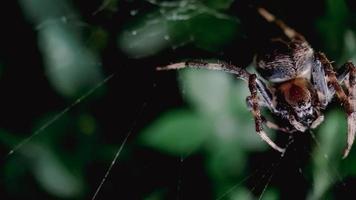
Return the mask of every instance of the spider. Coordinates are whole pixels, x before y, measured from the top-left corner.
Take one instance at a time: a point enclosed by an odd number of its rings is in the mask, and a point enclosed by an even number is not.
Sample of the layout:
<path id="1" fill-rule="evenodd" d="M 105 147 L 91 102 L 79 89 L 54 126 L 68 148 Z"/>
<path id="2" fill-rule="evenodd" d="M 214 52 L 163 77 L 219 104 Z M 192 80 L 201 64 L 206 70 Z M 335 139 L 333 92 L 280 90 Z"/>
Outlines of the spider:
<path id="1" fill-rule="evenodd" d="M 286 39 L 271 40 L 274 47 L 268 51 L 263 52 L 256 55 L 254 61 L 257 71 L 260 77 L 234 65 L 220 62 L 214 63 L 199 61 L 190 61 L 177 63 L 162 67 L 158 67 L 157 70 L 173 70 L 185 68 L 195 68 L 222 71 L 233 74 L 238 78 L 242 79 L 248 83 L 250 94 L 246 99 L 247 105 L 254 117 L 256 133 L 269 145 L 274 149 L 282 153 L 285 153 L 285 148 L 281 148 L 270 139 L 263 129 L 264 124 L 269 128 L 280 130 L 287 133 L 302 132 L 318 127 L 324 120 L 323 112 L 331 101 L 335 95 L 339 100 L 347 115 L 348 130 L 347 137 L 347 143 L 343 153 L 343 158 L 347 157 L 353 144 L 356 130 L 356 69 L 352 62 L 348 62 L 341 66 L 339 73 L 334 71 L 331 63 L 323 53 L 319 52 L 315 52 L 303 36 L 285 24 L 285 23 L 263 8 L 257 8 L 258 13 L 267 21 L 274 24 L 282 30 L 286 37 Z M 276 124 L 266 119 L 261 113 L 261 107 L 267 107 L 269 111 L 279 118 L 288 122 L 284 127 L 280 127 Z"/>

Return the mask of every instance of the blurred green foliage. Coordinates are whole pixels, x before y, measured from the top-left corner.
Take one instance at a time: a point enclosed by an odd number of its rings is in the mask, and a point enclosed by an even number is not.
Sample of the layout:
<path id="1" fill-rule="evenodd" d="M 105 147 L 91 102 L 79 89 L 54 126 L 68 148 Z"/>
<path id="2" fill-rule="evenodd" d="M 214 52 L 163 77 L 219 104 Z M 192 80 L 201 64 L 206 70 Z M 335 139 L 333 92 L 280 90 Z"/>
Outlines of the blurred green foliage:
<path id="1" fill-rule="evenodd" d="M 183 70 L 178 73 L 179 87 L 187 107 L 167 110 L 141 130 L 127 148 L 148 148 L 183 160 L 194 154 L 202 154 L 207 174 L 212 182 L 212 192 L 215 199 L 256 199 L 253 193 L 245 184 L 235 185 L 250 175 L 250 159 L 252 155 L 265 152 L 271 149 L 255 134 L 253 118 L 244 103 L 248 92 L 246 84 L 227 74 L 203 70 Z M 36 180 L 41 190 L 53 198 L 74 199 L 84 199 L 94 192 L 89 185 L 86 169 L 91 162 L 102 161 L 110 164 L 116 151 L 120 145 L 120 141 L 110 144 L 102 144 L 97 141 L 101 125 L 91 112 L 81 111 L 74 113 L 70 111 L 56 119 L 59 110 L 54 110 L 49 113 L 44 113 L 43 118 L 34 120 L 32 133 L 41 132 L 21 147 L 15 155 L 10 155 L 4 164 L 2 174 L 6 186 L 5 190 L 14 195 L 20 190 L 26 197 L 26 183 L 22 182 L 29 174 Z M 176 49 L 189 45 L 200 50 L 215 53 L 222 51 L 235 38 L 245 34 L 239 19 L 228 12 L 235 0 L 184 0 L 170 1 L 148 0 L 145 2 L 153 5 L 151 10 L 139 14 L 137 10 L 130 10 L 132 18 L 124 22 L 124 27 L 115 35 L 117 48 L 130 59 L 141 59 L 159 55 L 169 49 Z M 101 53 L 106 47 L 111 33 L 104 28 L 85 23 L 70 1 L 60 0 L 20 0 L 20 5 L 25 16 L 37 31 L 37 39 L 48 81 L 59 96 L 81 105 L 80 95 L 98 86 L 105 77 L 101 63 Z M 345 113 L 332 109 L 326 113 L 325 121 L 316 132 L 316 144 L 305 173 L 312 186 L 309 190 L 308 199 L 331 199 L 333 195 L 330 188 L 344 177 L 356 175 L 356 166 L 355 151 L 352 151 L 348 159 L 341 161 L 341 153 L 346 140 L 346 130 Z M 325 0 L 326 11 L 315 23 L 322 41 L 323 50 L 340 64 L 348 59 L 356 60 L 356 49 L 355 28 L 350 20 L 353 15 L 343 0 Z M 8 130 L 0 130 L 0 143 L 10 150 L 24 139 Z M 94 13 L 117 12 L 122 1 L 104 0 Z M 274 187 L 266 187 L 262 199 L 279 199 L 280 188 Z M 160 188 L 156 188 L 146 195 L 147 199 L 165 199 L 165 192 Z M 70 149 L 62 148 L 68 138 L 76 138 L 75 146 Z M 2 69 L 7 67 L 0 60 L 0 78 L 3 77 Z M 55 123 L 45 126 L 55 118 Z M 275 136 L 274 131 L 269 131 L 269 135 Z M 99 169 L 104 174 L 105 168 Z M 131 156 L 128 151 L 126 158 Z"/>
<path id="2" fill-rule="evenodd" d="M 100 63 L 95 52 L 85 46 L 83 37 L 81 32 L 85 24 L 69 22 L 71 16 L 75 17 L 77 15 L 66 1 L 54 0 L 37 0 L 33 1 L 20 1 L 25 13 L 32 22 L 38 30 L 38 43 L 43 55 L 48 78 L 55 89 L 62 95 L 68 97 L 74 97 L 92 88 L 96 85 L 104 78 L 100 67 Z"/>
<path id="3" fill-rule="evenodd" d="M 209 1 L 205 4 L 200 1 L 183 0 L 166 5 L 164 3 L 160 4 L 160 8 L 140 16 L 132 22 L 128 23 L 127 27 L 119 37 L 118 41 L 120 48 L 130 56 L 137 58 L 145 57 L 156 54 L 170 47 L 174 48 L 191 43 L 203 49 L 211 51 L 215 51 L 219 50 L 236 36 L 239 32 L 239 20 L 215 9 L 227 8 L 232 1 Z"/>

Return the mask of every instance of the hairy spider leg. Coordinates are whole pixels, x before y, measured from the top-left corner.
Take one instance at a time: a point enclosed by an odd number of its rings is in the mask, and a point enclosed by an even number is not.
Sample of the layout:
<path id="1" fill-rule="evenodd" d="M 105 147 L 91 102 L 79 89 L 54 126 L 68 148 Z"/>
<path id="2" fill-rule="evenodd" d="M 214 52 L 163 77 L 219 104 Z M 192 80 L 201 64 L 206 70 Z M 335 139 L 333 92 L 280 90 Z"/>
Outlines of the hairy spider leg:
<path id="1" fill-rule="evenodd" d="M 353 112 L 349 114 L 348 119 L 348 133 L 347 146 L 345 150 L 344 155 L 346 157 L 351 149 L 355 137 L 356 127 L 356 69 L 353 63 L 348 63 L 350 64 L 349 67 L 350 72 L 349 75 L 349 85 L 348 89 L 349 97 L 349 101 L 351 105 L 352 111 Z"/>
<path id="2" fill-rule="evenodd" d="M 251 94 L 251 98 L 252 112 L 254 116 L 256 129 L 257 134 L 268 144 L 273 148 L 278 151 L 283 153 L 285 150 L 274 143 L 267 135 L 263 130 L 262 124 L 263 122 L 261 114 L 258 103 L 257 90 L 263 98 L 264 103 L 268 106 L 271 111 L 277 113 L 279 112 L 274 106 L 272 102 L 271 92 L 269 90 L 262 81 L 259 80 L 255 74 L 251 74 L 243 69 L 230 64 L 222 63 L 211 63 L 200 61 L 187 61 L 189 62 L 184 62 L 172 64 L 164 67 L 158 67 L 157 70 L 173 70 L 187 68 L 205 69 L 212 70 L 222 71 L 236 75 L 236 77 L 248 82 Z"/>
<path id="3" fill-rule="evenodd" d="M 269 120 L 265 117 L 262 114 L 261 116 L 262 122 L 269 128 L 275 130 L 287 133 L 292 133 L 296 131 L 297 130 L 291 130 L 287 127 L 282 127 L 275 123 Z M 253 101 L 251 96 L 249 96 L 246 98 L 246 102 L 247 106 L 251 112 L 253 105 Z M 258 97 L 257 96 L 258 100 L 258 105 L 261 107 L 268 107 L 268 105 L 262 100 Z"/>
<path id="4" fill-rule="evenodd" d="M 275 144 L 268 136 L 263 129 L 262 123 L 263 123 L 262 117 L 259 104 L 258 101 L 257 90 L 257 86 L 256 81 L 257 77 L 256 74 L 251 74 L 249 78 L 249 82 L 248 83 L 251 96 L 247 97 L 251 100 L 252 108 L 252 110 L 251 110 L 254 117 L 255 123 L 255 128 L 258 135 L 268 144 L 273 148 L 278 151 L 284 153 L 285 151 L 286 150 L 282 148 Z"/>
<path id="5" fill-rule="evenodd" d="M 325 77 L 325 72 L 321 62 L 315 56 L 314 64 L 313 62 L 312 69 L 312 73 L 311 77 L 312 79 L 312 83 L 315 89 L 316 89 L 318 100 L 322 109 L 325 109 L 332 98 L 333 94 L 330 90 L 332 87 L 330 88 L 328 87 L 326 78 Z"/>
<path id="6" fill-rule="evenodd" d="M 296 130 L 300 131 L 301 132 L 305 132 L 307 129 L 307 127 L 306 127 L 295 118 L 295 116 L 289 113 L 288 116 L 288 117 L 290 124 L 292 124 Z"/>
<path id="7" fill-rule="evenodd" d="M 297 39 L 305 41 L 305 38 L 299 33 L 287 25 L 281 20 L 275 17 L 275 16 L 265 9 L 260 7 L 261 8 L 257 8 L 258 13 L 267 21 L 271 23 L 273 23 L 280 28 L 287 37 L 292 40 L 295 39 Z"/>
<path id="8" fill-rule="evenodd" d="M 267 119 L 263 116 L 262 115 L 262 119 L 265 124 L 268 128 L 272 129 L 286 133 L 292 133 L 297 131 L 295 130 L 290 130 L 286 127 L 281 127 L 277 124 Z"/>
<path id="9" fill-rule="evenodd" d="M 347 68 L 348 73 L 343 74 L 346 78 L 348 74 L 348 79 L 347 79 L 340 77 L 339 78 L 344 80 L 340 83 L 338 82 L 338 78 L 335 73 L 331 64 L 323 53 L 316 53 L 316 55 L 319 59 L 324 67 L 325 73 L 328 79 L 328 81 L 335 91 L 337 97 L 343 106 L 347 114 L 348 131 L 347 136 L 347 144 L 344 150 L 343 159 L 347 157 L 350 151 L 354 141 L 356 129 L 356 69 L 354 65 L 350 62 L 343 65 L 343 67 Z M 344 83 L 347 89 L 347 96 L 341 86 L 342 83 Z M 348 80 L 348 82 L 344 81 Z"/>
<path id="10" fill-rule="evenodd" d="M 356 126 L 356 69 L 353 63 L 349 62 L 345 64 L 349 70 L 349 73 L 348 84 L 344 84 L 347 86 L 348 92 L 348 100 L 350 104 L 351 109 L 351 113 L 348 113 L 348 132 L 347 145 L 344 151 L 344 155 L 343 158 L 346 158 L 350 151 L 353 144 L 355 138 Z"/>
<path id="11" fill-rule="evenodd" d="M 348 78 L 349 72 L 350 71 L 349 67 L 350 67 L 349 65 L 353 63 L 347 62 L 344 64 L 338 69 L 337 74 L 337 79 L 339 83 L 342 83 L 344 80 Z M 344 83 L 347 84 L 347 82 Z"/>
<path id="12" fill-rule="evenodd" d="M 221 71 L 237 75 L 237 77 L 247 82 L 250 75 L 247 71 L 243 69 L 230 64 L 222 63 L 210 63 L 203 61 L 187 61 L 185 62 L 176 63 L 162 67 L 158 67 L 156 68 L 158 71 L 163 70 L 174 70 L 186 68 L 206 69 L 210 70 Z"/>
<path id="13" fill-rule="evenodd" d="M 348 64 L 349 66 L 349 62 L 348 62 L 344 64 L 337 70 L 337 80 L 339 84 L 344 84 L 348 89 L 349 87 L 349 82 L 344 80 L 348 80 L 349 78 L 349 72 L 350 70 Z M 335 94 L 335 89 L 331 86 L 333 85 L 328 85 L 329 93 L 330 96 L 328 102 L 330 102 L 332 98 Z M 325 74 L 324 75 L 325 77 Z"/>
<path id="14" fill-rule="evenodd" d="M 186 61 L 188 62 L 184 62 L 176 63 L 162 67 L 158 67 L 156 68 L 158 71 L 163 70 L 174 70 L 186 68 L 205 69 L 210 70 L 221 71 L 233 74 L 238 78 L 248 82 L 250 74 L 250 73 L 245 70 L 234 65 L 221 62 L 215 63 L 211 63 L 203 61 Z M 270 110 L 271 112 L 275 113 L 279 113 L 274 104 L 272 101 L 272 96 L 271 92 L 264 83 L 260 79 L 256 79 L 257 87 L 258 92 L 260 93 L 263 99 L 262 99 L 267 106 Z"/>
<path id="15" fill-rule="evenodd" d="M 348 81 L 344 81 L 344 80 L 349 78 L 349 70 L 350 72 L 349 66 L 346 66 L 351 62 L 347 62 L 340 67 L 337 72 L 337 79 L 339 83 L 339 84 L 343 84 L 348 88 L 349 88 L 349 84 Z M 328 86 L 330 96 L 329 103 L 331 99 L 335 94 L 335 90 L 332 86 Z M 325 74 L 324 75 L 325 77 Z"/>
<path id="16" fill-rule="evenodd" d="M 348 93 L 348 102 L 350 103 L 351 113 L 348 113 L 348 132 L 347 145 L 344 151 L 344 155 L 343 158 L 346 158 L 350 151 L 354 141 L 356 129 L 356 70 L 355 65 L 351 62 L 347 62 L 340 68 L 341 72 L 338 76 L 337 78 L 340 84 L 342 83 L 346 86 Z"/>

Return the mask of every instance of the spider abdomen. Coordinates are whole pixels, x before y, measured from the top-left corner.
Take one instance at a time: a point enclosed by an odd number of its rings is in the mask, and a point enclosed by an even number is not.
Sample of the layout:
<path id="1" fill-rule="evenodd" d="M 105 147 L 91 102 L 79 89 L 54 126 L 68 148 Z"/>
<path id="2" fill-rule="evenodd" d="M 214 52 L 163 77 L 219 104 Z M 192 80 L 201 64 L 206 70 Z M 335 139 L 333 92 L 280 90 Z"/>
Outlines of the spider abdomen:
<path id="1" fill-rule="evenodd" d="M 303 41 L 295 40 L 287 43 L 283 41 L 278 40 L 276 41 L 272 41 L 268 48 L 263 50 L 257 55 L 255 60 L 256 64 L 257 70 L 262 77 L 271 82 L 278 83 L 283 82 L 294 79 L 299 77 L 303 77 L 309 79 L 310 75 L 311 67 L 314 61 L 314 52 L 307 42 Z"/>

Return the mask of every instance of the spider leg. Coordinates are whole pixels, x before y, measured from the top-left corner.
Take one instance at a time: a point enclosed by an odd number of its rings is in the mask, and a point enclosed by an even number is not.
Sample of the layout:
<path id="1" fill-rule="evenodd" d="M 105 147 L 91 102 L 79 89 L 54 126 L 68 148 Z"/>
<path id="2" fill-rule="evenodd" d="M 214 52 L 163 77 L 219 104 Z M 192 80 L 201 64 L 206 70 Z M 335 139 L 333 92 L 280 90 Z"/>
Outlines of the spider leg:
<path id="1" fill-rule="evenodd" d="M 349 94 L 348 98 L 352 112 L 348 114 L 348 131 L 347 146 L 344 152 L 344 156 L 342 157 L 346 158 L 350 151 L 353 143 L 354 141 L 356 129 L 356 69 L 354 65 L 352 63 L 352 67 L 350 67 L 349 82 L 349 86 L 348 91 L 349 89 Z"/>
<path id="2" fill-rule="evenodd" d="M 323 53 L 317 53 L 315 54 L 320 61 L 325 71 L 325 74 L 327 78 L 327 82 L 330 86 L 330 87 L 334 89 L 337 97 L 345 108 L 347 112 L 350 111 L 350 104 L 349 104 L 347 96 L 339 83 L 334 70 L 330 62 L 327 58 Z"/>
<path id="3" fill-rule="evenodd" d="M 286 133 L 293 133 L 297 131 L 298 130 L 292 129 L 292 130 L 286 127 L 282 127 L 277 124 L 273 123 L 275 122 L 270 121 L 263 116 L 261 116 L 262 119 L 264 124 L 269 128 L 272 129 Z"/>
<path id="4" fill-rule="evenodd" d="M 317 91 L 318 98 L 321 105 L 324 110 L 335 94 L 335 89 L 332 85 L 328 85 L 327 83 L 326 74 L 324 68 L 321 63 L 318 59 L 316 59 L 314 64 L 312 68 L 312 80 L 314 87 Z M 349 89 L 349 85 L 348 82 L 344 82 L 345 79 L 348 79 L 349 73 L 349 66 L 348 68 L 349 63 L 345 63 L 345 64 L 341 66 L 337 73 L 337 78 L 336 78 L 339 84 L 345 84 Z M 321 55 L 315 55 L 319 59 Z"/>
<path id="5" fill-rule="evenodd" d="M 175 70 L 179 69 L 188 68 L 204 69 L 222 71 L 233 74 L 238 78 L 248 82 L 249 87 L 251 94 L 252 110 L 251 110 L 254 116 L 255 122 L 256 131 L 259 136 L 268 144 L 273 148 L 278 151 L 283 153 L 285 150 L 274 143 L 267 135 L 263 130 L 262 124 L 263 122 L 261 114 L 258 103 L 257 90 L 261 95 L 265 104 L 269 106 L 270 110 L 273 112 L 278 113 L 277 109 L 273 106 L 271 93 L 269 90 L 261 80 L 257 79 L 256 75 L 248 73 L 247 71 L 243 69 L 230 64 L 222 63 L 211 63 L 200 61 L 187 61 L 189 62 L 184 62 L 172 64 L 164 67 L 157 68 L 157 70 Z"/>
<path id="6" fill-rule="evenodd" d="M 293 40 L 294 39 L 298 39 L 304 41 L 305 41 L 305 39 L 301 34 L 297 32 L 293 29 L 287 25 L 281 20 L 275 17 L 275 16 L 265 9 L 260 7 L 261 8 L 257 8 L 258 13 L 267 21 L 271 23 L 273 23 L 279 27 L 289 39 Z"/>
<path id="7" fill-rule="evenodd" d="M 288 115 L 289 121 L 293 126 L 294 128 L 295 126 L 295 129 L 301 132 L 305 132 L 307 128 L 301 123 L 297 120 L 296 119 L 294 116 L 295 115 L 290 115 L 292 114 Z"/>
<path id="8" fill-rule="evenodd" d="M 155 68 L 159 71 L 164 70 L 174 70 L 186 68 L 206 69 L 210 70 L 223 71 L 229 73 L 234 74 L 239 78 L 247 82 L 250 75 L 247 71 L 243 69 L 230 64 L 222 63 L 210 63 L 202 61 L 187 61 L 185 62 L 176 63 L 162 67 L 159 67 Z"/>
<path id="9" fill-rule="evenodd" d="M 340 85 L 341 84 L 343 83 L 348 89 L 349 87 L 349 83 L 346 81 L 343 80 L 349 79 L 349 66 L 348 68 L 349 62 L 347 62 L 340 67 L 337 72 L 337 79 Z M 335 89 L 333 87 L 329 86 L 328 85 L 330 97 L 329 101 L 330 101 L 332 97 L 333 97 L 335 93 Z"/>
<path id="10" fill-rule="evenodd" d="M 254 117 L 255 123 L 256 132 L 262 139 L 263 140 L 274 149 L 282 153 L 286 152 L 284 151 L 286 150 L 282 148 L 275 144 L 268 136 L 264 131 L 262 125 L 263 121 L 262 117 L 258 103 L 257 88 L 256 80 L 257 78 L 255 74 L 251 74 L 249 78 L 249 89 L 251 93 L 251 95 L 252 96 L 248 97 L 251 101 L 252 106 L 252 110 L 251 110 Z"/>
<path id="11" fill-rule="evenodd" d="M 281 127 L 277 124 L 269 120 L 265 117 L 262 114 L 261 116 L 262 121 L 268 128 L 273 129 L 279 131 L 281 131 L 287 133 L 292 133 L 293 131 L 294 130 L 289 130 L 289 128 L 285 127 Z M 252 113 L 253 102 L 252 97 L 253 96 L 248 96 L 246 99 L 246 102 L 247 106 Z M 258 100 L 258 105 L 261 107 L 268 107 L 265 102 L 258 97 L 257 96 Z"/>
<path id="12" fill-rule="evenodd" d="M 337 73 L 338 74 L 337 77 L 338 82 L 341 83 L 346 79 L 348 79 L 349 71 L 350 71 L 349 67 L 350 67 L 349 65 L 353 63 L 348 62 L 344 64 L 343 64 L 340 68 Z"/>
<path id="13" fill-rule="evenodd" d="M 320 125 L 324 120 L 324 115 L 320 114 L 318 118 L 311 124 L 311 128 L 314 129 Z"/>
<path id="14" fill-rule="evenodd" d="M 329 90 L 333 89 L 328 87 L 325 73 L 324 68 L 322 64 L 319 60 L 317 55 L 316 54 L 316 58 L 312 66 L 312 81 L 313 85 L 317 92 L 317 96 L 320 104 L 323 109 L 325 109 L 331 99 L 333 95 L 333 93 Z"/>
<path id="15" fill-rule="evenodd" d="M 245 70 L 236 66 L 229 64 L 220 62 L 218 63 L 212 63 L 201 61 L 189 61 L 185 62 L 176 63 L 166 66 L 157 68 L 158 71 L 165 70 L 174 70 L 186 68 L 205 69 L 212 70 L 221 71 L 233 74 L 238 78 L 239 78 L 247 82 L 249 81 L 249 78 L 251 74 Z M 274 105 L 272 100 L 272 96 L 271 92 L 265 84 L 261 80 L 256 78 L 256 86 L 258 91 L 261 95 L 265 103 L 270 110 L 275 113 L 279 113 L 279 112 Z"/>
<path id="16" fill-rule="evenodd" d="M 347 62 L 341 67 L 347 70 L 345 71 L 347 72 L 342 73 L 338 76 L 338 80 L 340 78 L 347 88 L 348 94 L 349 109 L 348 114 L 348 132 L 347 145 L 344 151 L 343 159 L 344 158 L 346 158 L 350 151 L 353 144 L 355 138 L 356 126 L 356 70 L 355 65 L 351 62 Z M 343 80 L 341 78 L 344 77 Z"/>
<path id="17" fill-rule="evenodd" d="M 348 132 L 347 140 L 347 144 L 343 154 L 343 158 L 347 157 L 350 151 L 354 141 L 356 129 L 356 69 L 354 65 L 350 62 L 346 63 L 343 67 L 347 68 L 348 73 L 342 73 L 345 78 L 348 74 L 348 79 L 340 77 L 341 80 L 344 79 L 342 82 L 344 82 L 348 91 L 348 95 L 347 96 L 338 81 L 338 77 L 336 77 L 336 73 L 334 72 L 331 64 L 323 53 L 318 53 L 317 55 L 321 62 L 324 67 L 330 85 L 335 91 L 337 97 L 340 101 L 344 108 L 347 114 Z"/>

